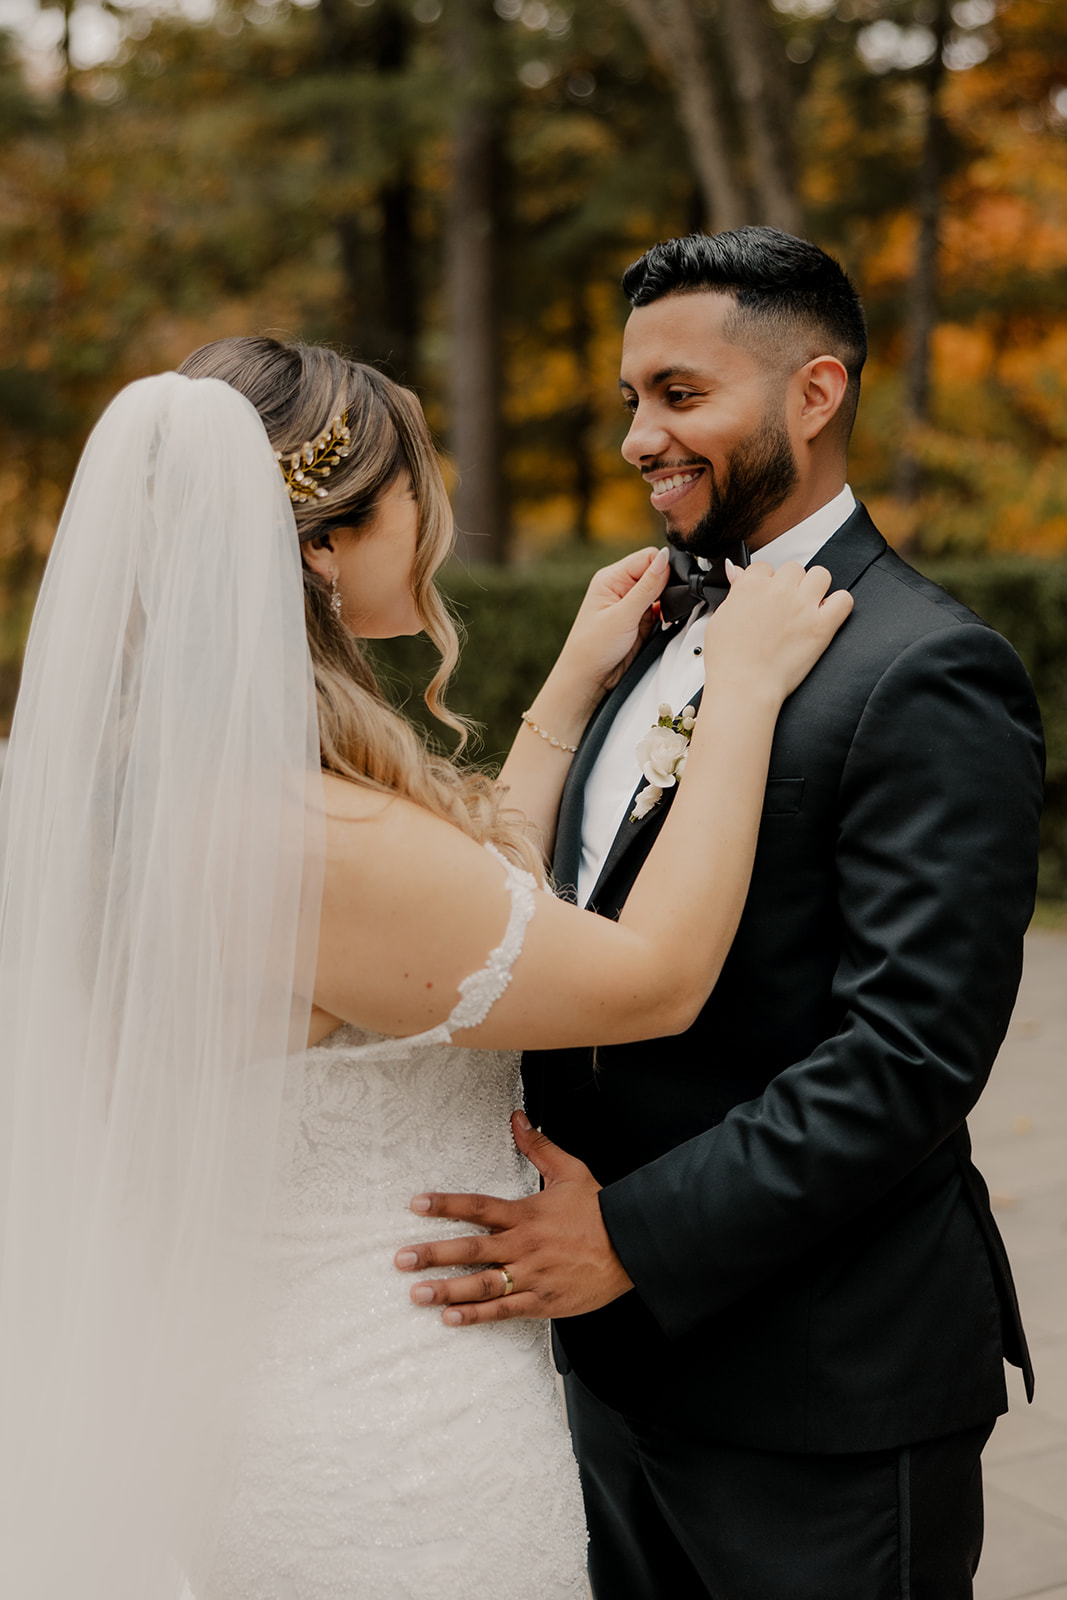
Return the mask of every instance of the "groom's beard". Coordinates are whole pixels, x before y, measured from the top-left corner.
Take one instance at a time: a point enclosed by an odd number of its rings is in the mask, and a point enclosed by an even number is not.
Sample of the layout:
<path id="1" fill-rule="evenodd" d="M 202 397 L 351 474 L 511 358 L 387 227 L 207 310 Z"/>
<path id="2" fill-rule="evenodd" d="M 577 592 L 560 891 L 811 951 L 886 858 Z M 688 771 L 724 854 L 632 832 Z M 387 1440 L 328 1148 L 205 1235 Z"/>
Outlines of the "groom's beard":
<path id="1" fill-rule="evenodd" d="M 797 484 L 799 475 L 787 431 L 781 421 L 765 416 L 757 432 L 730 453 L 721 480 L 716 479 L 709 463 L 707 468 L 710 484 L 710 505 L 691 531 L 667 528 L 666 537 L 673 546 L 711 560 L 729 552 L 740 540 L 748 541 L 758 532 L 766 519 L 783 504 Z"/>

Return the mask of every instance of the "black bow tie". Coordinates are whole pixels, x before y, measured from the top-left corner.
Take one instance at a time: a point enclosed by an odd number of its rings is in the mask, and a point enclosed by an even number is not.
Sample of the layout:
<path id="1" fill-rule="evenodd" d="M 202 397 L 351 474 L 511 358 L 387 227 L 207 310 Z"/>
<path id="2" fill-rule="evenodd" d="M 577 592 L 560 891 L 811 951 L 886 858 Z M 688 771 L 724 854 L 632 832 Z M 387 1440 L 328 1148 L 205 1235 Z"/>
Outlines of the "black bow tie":
<path id="1" fill-rule="evenodd" d="M 697 605 L 712 599 L 720 599 L 729 586 L 725 565 L 727 558 L 740 568 L 747 568 L 751 561 L 745 542 L 739 541 L 735 547 L 712 561 L 706 571 L 689 552 L 672 548 L 670 552 L 671 579 L 660 597 L 661 619 L 667 625 L 688 617 Z"/>

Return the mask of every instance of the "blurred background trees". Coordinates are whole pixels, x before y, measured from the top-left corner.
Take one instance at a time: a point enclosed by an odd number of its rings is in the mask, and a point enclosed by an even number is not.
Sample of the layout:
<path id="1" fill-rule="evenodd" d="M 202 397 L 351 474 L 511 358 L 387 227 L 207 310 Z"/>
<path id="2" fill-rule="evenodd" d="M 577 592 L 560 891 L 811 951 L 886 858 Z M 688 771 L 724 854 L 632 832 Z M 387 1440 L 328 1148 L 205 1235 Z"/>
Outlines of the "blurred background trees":
<path id="1" fill-rule="evenodd" d="M 761 220 L 804 232 L 841 258 L 869 309 L 872 349 L 851 479 L 892 539 L 920 556 L 1067 552 L 1067 0 L 280 0 L 0 0 L 0 423 L 0 725 L 9 707 L 26 619 L 63 495 L 86 432 L 108 398 L 128 379 L 175 364 L 195 345 L 222 334 L 268 330 L 334 342 L 416 387 L 459 472 L 457 510 L 467 556 L 504 564 L 572 544 L 641 542 L 658 530 L 640 483 L 617 456 L 624 423 L 616 394 L 622 268 L 656 237 Z"/>

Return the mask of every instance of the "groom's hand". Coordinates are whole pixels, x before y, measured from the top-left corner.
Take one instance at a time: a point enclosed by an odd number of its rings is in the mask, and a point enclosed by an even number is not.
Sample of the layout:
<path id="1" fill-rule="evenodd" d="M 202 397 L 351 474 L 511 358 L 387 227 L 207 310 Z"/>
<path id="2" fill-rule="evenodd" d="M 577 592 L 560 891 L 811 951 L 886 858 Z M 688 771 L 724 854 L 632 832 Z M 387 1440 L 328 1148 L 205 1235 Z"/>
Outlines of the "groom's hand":
<path id="1" fill-rule="evenodd" d="M 464 1325 L 516 1317 L 540 1318 L 572 1316 L 597 1309 L 634 1287 L 612 1246 L 601 1216 L 598 1198 L 600 1187 L 587 1167 L 532 1128 L 524 1113 L 516 1112 L 511 1119 L 516 1146 L 535 1165 L 546 1182 L 542 1192 L 512 1201 L 481 1195 L 425 1194 L 413 1198 L 412 1209 L 426 1216 L 461 1220 L 490 1229 L 488 1233 L 406 1247 L 394 1257 L 398 1269 L 414 1272 L 436 1267 L 471 1266 L 471 1274 L 415 1284 L 410 1298 L 419 1305 L 444 1307 L 441 1319 L 449 1324 Z M 505 1267 L 514 1287 L 506 1295 Z"/>

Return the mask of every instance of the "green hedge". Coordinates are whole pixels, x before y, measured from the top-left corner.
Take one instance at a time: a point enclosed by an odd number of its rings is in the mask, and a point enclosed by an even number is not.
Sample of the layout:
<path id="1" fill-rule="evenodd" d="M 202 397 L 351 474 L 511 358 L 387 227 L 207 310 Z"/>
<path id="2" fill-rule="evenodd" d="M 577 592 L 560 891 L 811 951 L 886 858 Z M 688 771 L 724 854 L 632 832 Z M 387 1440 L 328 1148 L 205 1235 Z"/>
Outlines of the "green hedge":
<path id="1" fill-rule="evenodd" d="M 593 564 L 577 561 L 520 569 L 448 570 L 444 584 L 467 628 L 466 648 L 449 697 L 452 706 L 484 724 L 484 739 L 476 755 L 488 765 L 499 761 L 566 634 Z M 925 564 L 924 571 L 1005 635 L 1018 650 L 1031 675 L 1043 710 L 1048 748 L 1048 772 L 1041 861 L 1041 894 L 1053 898 L 1067 898 L 1067 562 L 1015 557 L 1009 560 L 962 560 Z M 424 639 L 396 640 L 374 647 L 397 699 L 415 716 L 423 710 L 419 696 L 434 667 L 434 654 Z"/>

